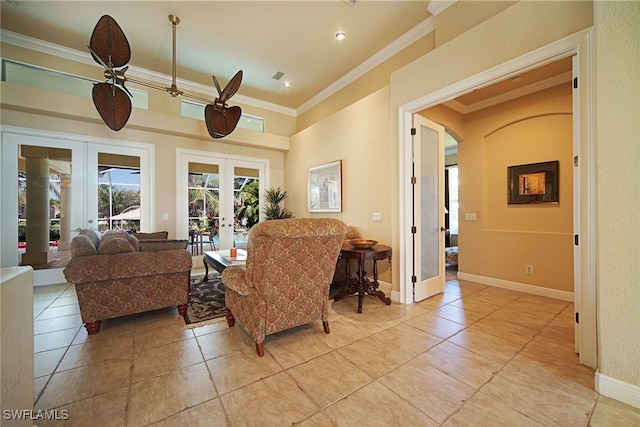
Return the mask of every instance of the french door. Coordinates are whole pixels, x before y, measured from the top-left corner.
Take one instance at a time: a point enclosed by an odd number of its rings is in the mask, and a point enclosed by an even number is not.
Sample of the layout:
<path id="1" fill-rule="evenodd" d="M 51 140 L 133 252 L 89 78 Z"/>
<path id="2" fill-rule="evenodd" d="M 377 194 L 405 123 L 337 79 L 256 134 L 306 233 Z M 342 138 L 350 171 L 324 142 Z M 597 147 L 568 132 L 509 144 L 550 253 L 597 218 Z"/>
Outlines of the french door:
<path id="1" fill-rule="evenodd" d="M 141 210 L 140 225 L 151 228 L 151 168 L 153 146 L 115 141 L 91 141 L 76 135 L 56 134 L 34 130 L 16 128 L 2 132 L 2 198 L 1 209 L 2 219 L 0 224 L 2 253 L 1 260 L 2 267 L 29 265 L 34 267 L 34 285 L 40 285 L 66 282 L 63 273 L 64 263 L 51 261 L 68 259 L 71 240 L 81 228 L 99 229 L 100 223 L 98 193 L 99 170 L 106 165 L 116 167 L 124 162 L 134 163 L 138 176 Z"/>
<path id="2" fill-rule="evenodd" d="M 269 160 L 263 159 L 251 158 L 190 150 L 177 149 L 178 190 L 178 200 L 176 216 L 178 220 L 176 233 L 179 238 L 187 239 L 191 229 L 196 228 L 203 233 L 210 234 L 214 230 L 216 250 L 234 247 L 246 247 L 246 234 L 253 221 L 259 220 L 260 209 L 263 204 L 265 190 L 268 186 L 268 174 Z M 247 196 L 246 190 L 248 185 L 258 185 L 255 217 L 248 212 L 244 203 Z"/>
<path id="3" fill-rule="evenodd" d="M 413 139 L 413 175 L 412 184 L 413 214 L 412 236 L 409 240 L 412 247 L 408 252 L 413 254 L 411 268 L 407 271 L 413 271 L 412 278 L 414 285 L 414 303 L 444 291 L 445 278 L 444 263 L 444 239 L 445 235 L 444 218 L 445 207 L 444 196 L 444 127 L 419 115 L 413 115 L 413 125 L 415 132 Z"/>

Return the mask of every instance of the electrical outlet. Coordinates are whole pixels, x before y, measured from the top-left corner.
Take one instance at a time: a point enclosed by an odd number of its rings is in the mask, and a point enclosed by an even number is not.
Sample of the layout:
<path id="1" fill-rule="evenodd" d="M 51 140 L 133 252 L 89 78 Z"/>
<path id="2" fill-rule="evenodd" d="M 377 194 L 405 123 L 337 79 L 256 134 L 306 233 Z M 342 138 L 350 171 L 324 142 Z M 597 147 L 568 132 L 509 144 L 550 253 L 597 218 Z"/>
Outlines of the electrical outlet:
<path id="1" fill-rule="evenodd" d="M 373 215 L 373 221 L 376 222 L 381 222 L 382 220 L 382 213 L 378 212 L 374 212 Z"/>
<path id="2" fill-rule="evenodd" d="M 527 264 L 525 267 L 525 273 L 529 275 L 533 275 L 533 266 L 531 264 Z"/>

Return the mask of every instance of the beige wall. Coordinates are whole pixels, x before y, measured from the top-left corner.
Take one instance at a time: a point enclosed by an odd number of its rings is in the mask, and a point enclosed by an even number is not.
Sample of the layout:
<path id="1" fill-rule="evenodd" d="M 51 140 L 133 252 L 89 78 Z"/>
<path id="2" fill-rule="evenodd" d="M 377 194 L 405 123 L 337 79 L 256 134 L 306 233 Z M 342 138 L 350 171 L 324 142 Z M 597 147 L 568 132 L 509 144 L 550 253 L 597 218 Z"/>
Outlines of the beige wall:
<path id="1" fill-rule="evenodd" d="M 640 181 L 640 112 L 638 71 L 640 67 L 640 2 L 594 2 L 595 37 L 596 112 L 597 216 L 598 243 L 597 247 L 599 371 L 606 375 L 640 387 L 640 233 L 640 191 L 637 186 Z"/>
<path id="2" fill-rule="evenodd" d="M 419 113 L 443 125 L 463 138 L 458 145 L 458 157 L 460 188 L 459 271 L 471 274 L 569 292 L 573 292 L 572 143 L 572 86 L 568 83 L 470 114 L 462 115 L 440 105 Z M 560 160 L 560 203 L 556 205 L 507 205 L 507 167 L 512 165 Z M 464 213 L 477 213 L 477 221 L 464 221 Z M 534 275 L 525 274 L 525 264 L 532 264 Z"/>
<path id="3" fill-rule="evenodd" d="M 285 159 L 285 185 L 289 195 L 286 206 L 298 217 L 331 217 L 340 219 L 349 225 L 356 226 L 364 238 L 377 240 L 382 244 L 391 245 L 391 230 L 393 226 L 390 213 L 392 192 L 389 157 L 393 149 L 387 136 L 390 123 L 388 111 L 389 101 L 389 88 L 384 88 L 347 107 L 338 113 L 292 136 L 290 150 Z M 308 168 L 331 162 L 336 160 L 342 160 L 342 213 L 309 213 L 307 207 L 307 180 Z M 379 265 L 382 280 L 391 282 L 387 263 L 382 261 Z M 373 211 L 382 213 L 382 222 L 372 222 Z"/>

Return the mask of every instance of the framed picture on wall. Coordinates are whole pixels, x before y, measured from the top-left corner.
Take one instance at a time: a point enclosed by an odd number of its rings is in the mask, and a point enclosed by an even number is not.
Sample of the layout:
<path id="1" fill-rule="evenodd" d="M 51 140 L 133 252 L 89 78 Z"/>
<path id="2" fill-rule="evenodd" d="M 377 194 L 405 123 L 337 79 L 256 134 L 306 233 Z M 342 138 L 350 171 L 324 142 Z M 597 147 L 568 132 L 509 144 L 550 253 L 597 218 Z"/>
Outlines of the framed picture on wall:
<path id="1" fill-rule="evenodd" d="M 559 203 L 559 161 L 551 161 L 537 163 L 513 166 L 507 168 L 508 175 L 507 179 L 508 189 L 508 204 L 555 204 Z"/>
<path id="2" fill-rule="evenodd" d="M 308 169 L 308 208 L 309 212 L 342 212 L 342 206 L 341 159 L 337 161 L 314 167 Z"/>

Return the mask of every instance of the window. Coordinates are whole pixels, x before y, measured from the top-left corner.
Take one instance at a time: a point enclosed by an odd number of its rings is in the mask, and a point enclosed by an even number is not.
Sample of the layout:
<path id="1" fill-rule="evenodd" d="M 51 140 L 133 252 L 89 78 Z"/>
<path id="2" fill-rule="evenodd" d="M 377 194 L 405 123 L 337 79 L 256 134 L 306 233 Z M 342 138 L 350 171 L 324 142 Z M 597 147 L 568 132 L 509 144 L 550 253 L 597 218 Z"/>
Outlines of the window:
<path id="1" fill-rule="evenodd" d="M 93 85 L 96 81 L 88 78 L 65 73 L 36 66 L 3 59 L 2 62 L 2 81 L 10 83 L 43 89 L 54 92 L 62 93 L 81 97 L 91 99 Z M 132 107 L 143 109 L 148 109 L 148 93 L 145 91 L 134 89 L 127 87 L 133 96 L 132 101 Z"/>
<path id="2" fill-rule="evenodd" d="M 181 102 L 181 116 L 204 121 L 204 112 L 205 106 L 201 104 L 183 100 Z M 242 114 L 237 127 L 258 132 L 264 132 L 264 118 L 245 114 Z"/>
<path id="3" fill-rule="evenodd" d="M 448 182 L 449 204 L 449 226 L 450 234 L 458 234 L 459 210 L 458 181 L 458 166 L 451 166 L 447 168 L 448 172 Z"/>

